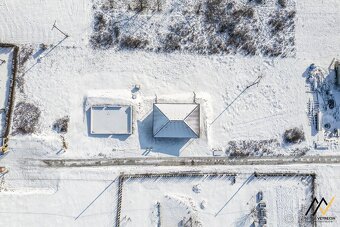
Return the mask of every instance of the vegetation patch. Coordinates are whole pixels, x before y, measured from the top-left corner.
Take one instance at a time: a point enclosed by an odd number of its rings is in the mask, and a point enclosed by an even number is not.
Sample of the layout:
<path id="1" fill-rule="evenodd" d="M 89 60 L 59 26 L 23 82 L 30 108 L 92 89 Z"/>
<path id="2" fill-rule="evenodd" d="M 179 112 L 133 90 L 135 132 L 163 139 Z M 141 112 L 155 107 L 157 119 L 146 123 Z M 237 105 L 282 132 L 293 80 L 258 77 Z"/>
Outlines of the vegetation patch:
<path id="1" fill-rule="evenodd" d="M 273 1 L 255 0 L 201 0 L 197 1 L 191 0 L 186 1 L 164 0 L 119 0 L 115 1 L 109 0 L 94 0 L 93 9 L 93 32 L 90 38 L 90 43 L 93 48 L 107 49 L 113 47 L 122 50 L 140 49 L 158 52 L 172 52 L 176 51 L 203 54 L 239 54 L 252 56 L 257 55 L 273 57 L 291 57 L 295 55 L 295 2 L 291 0 L 277 0 Z"/>
<path id="2" fill-rule="evenodd" d="M 65 116 L 62 118 L 58 119 L 54 122 L 52 127 L 54 131 L 56 131 L 58 133 L 67 133 L 68 129 L 69 121 L 69 116 Z"/>
<path id="3" fill-rule="evenodd" d="M 15 106 L 13 120 L 13 135 L 27 135 L 32 134 L 36 132 L 38 128 L 39 120 L 41 113 L 40 109 L 36 106 L 35 105 L 30 103 L 20 102 Z"/>
<path id="4" fill-rule="evenodd" d="M 296 128 L 289 129 L 284 132 L 283 139 L 285 143 L 287 143 L 296 144 L 301 142 L 305 140 L 305 135 L 303 130 L 299 128 L 295 127 Z"/>

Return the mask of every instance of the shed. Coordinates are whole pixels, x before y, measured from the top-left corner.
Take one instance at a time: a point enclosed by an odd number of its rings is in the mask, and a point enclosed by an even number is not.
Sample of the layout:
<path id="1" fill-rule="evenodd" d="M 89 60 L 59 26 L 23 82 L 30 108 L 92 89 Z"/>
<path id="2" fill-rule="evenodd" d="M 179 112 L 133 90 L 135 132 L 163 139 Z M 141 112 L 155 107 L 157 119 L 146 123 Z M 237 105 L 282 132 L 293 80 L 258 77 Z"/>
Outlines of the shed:
<path id="1" fill-rule="evenodd" d="M 91 106 L 91 134 L 108 134 L 106 135 L 115 134 L 132 134 L 132 106 L 123 106 L 119 105 L 109 106 L 101 105 L 103 106 Z"/>
<path id="2" fill-rule="evenodd" d="M 193 103 L 186 104 L 172 103 L 173 104 L 165 103 L 158 103 L 153 105 L 153 136 L 156 138 L 198 138 L 200 133 L 200 105 Z"/>

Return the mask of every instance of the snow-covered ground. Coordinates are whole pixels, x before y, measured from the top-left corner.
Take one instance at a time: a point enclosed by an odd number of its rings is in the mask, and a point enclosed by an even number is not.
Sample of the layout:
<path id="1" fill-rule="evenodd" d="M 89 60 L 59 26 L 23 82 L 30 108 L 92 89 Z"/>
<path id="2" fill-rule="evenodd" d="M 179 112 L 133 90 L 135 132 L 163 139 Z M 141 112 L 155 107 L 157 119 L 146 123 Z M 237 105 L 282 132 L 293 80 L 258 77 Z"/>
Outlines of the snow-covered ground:
<path id="1" fill-rule="evenodd" d="M 0 42 L 20 44 L 37 44 L 44 43 L 49 44 L 57 42 L 63 37 L 58 31 L 51 29 L 55 21 L 58 27 L 63 30 L 65 29 L 69 35 L 73 37 L 67 45 L 80 44 L 84 44 L 88 42 L 88 35 L 91 30 L 89 26 L 91 22 L 91 2 L 84 0 L 64 0 L 60 1 L 38 0 L 32 0 L 26 1 L 24 5 L 21 0 L 5 0 L 0 2 L 0 15 L 2 15 L 0 22 Z"/>
<path id="2" fill-rule="evenodd" d="M 0 225 L 8 226 L 113 226 L 115 221 L 117 198 L 117 180 L 120 173 L 178 172 L 192 170 L 230 172 L 240 175 L 233 186 L 221 179 L 207 183 L 200 192 L 208 198 L 206 206 L 213 214 L 230 198 L 235 212 L 245 209 L 243 213 L 226 214 L 226 219 L 233 219 L 230 225 L 216 221 L 216 226 L 237 226 L 237 218 L 250 212 L 245 203 L 259 190 L 264 190 L 264 198 L 271 198 L 272 226 L 293 226 L 285 224 L 274 200 L 287 201 L 286 205 L 306 209 L 310 205 L 303 191 L 305 187 L 300 181 L 279 179 L 275 182 L 267 183 L 254 180 L 253 188 L 244 187 L 232 198 L 233 193 L 244 180 L 254 172 L 283 172 L 316 173 L 316 187 L 315 195 L 319 200 L 323 197 L 328 201 L 338 192 L 340 178 L 338 165 L 251 166 L 167 167 L 105 167 L 83 168 L 46 168 L 31 159 L 56 158 L 126 157 L 147 155 L 152 156 L 211 156 L 213 149 L 225 149 L 229 141 L 248 140 L 260 141 L 273 139 L 281 143 L 284 130 L 299 126 L 305 130 L 306 141 L 297 147 L 312 147 L 314 138 L 311 134 L 306 112 L 309 96 L 303 74 L 312 62 L 327 69 L 333 58 L 340 58 L 339 36 L 340 32 L 340 4 L 338 0 L 300 0 L 296 2 L 295 41 L 296 55 L 292 58 L 245 57 L 241 55 L 198 55 L 179 53 L 168 54 L 140 51 L 94 50 L 87 44 L 92 31 L 92 5 L 90 1 L 62 0 L 27 0 L 24 4 L 19 0 L 5 0 L 0 2 L 0 41 L 34 47 L 34 53 L 24 65 L 25 75 L 20 74 L 23 90 L 17 89 L 15 96 L 15 103 L 23 102 L 32 104 L 40 110 L 39 127 L 33 135 L 11 135 L 9 141 L 9 154 L 0 157 L 0 165 L 9 169 L 8 173 L 0 177 Z M 202 104 L 201 138 L 194 140 L 153 140 L 152 135 L 150 115 L 154 100 L 192 102 L 194 98 L 196 92 L 196 101 Z M 108 102 L 134 105 L 132 136 L 96 137 L 88 135 L 87 103 Z M 177 194 L 186 196 L 192 193 L 193 182 L 184 182 L 174 185 L 171 181 L 146 184 L 135 184 L 132 180 L 126 191 L 139 199 L 145 194 L 151 197 L 135 202 L 138 206 L 142 203 L 149 204 L 161 199 L 165 195 Z M 68 133 L 60 135 L 52 129 L 53 122 L 69 115 Z M 126 215 L 135 216 L 150 211 L 124 205 Z M 327 215 L 339 216 L 340 206 L 336 198 Z M 228 107 L 242 91 L 259 76 L 263 77 L 259 84 L 250 88 Z M 55 20 L 58 27 L 69 35 L 65 40 L 63 34 L 51 28 Z M 340 149 L 336 147 L 329 151 L 315 151 L 319 155 L 325 153 L 338 154 Z M 274 152 L 289 154 L 291 146 L 285 146 Z M 332 223 L 317 224 L 319 226 L 339 226 L 338 218 Z M 37 46 L 43 42 L 49 48 L 41 52 Z M 131 91 L 136 83 L 142 88 L 137 92 Z M 299 193 L 281 188 L 294 187 Z M 224 199 L 214 198 L 214 191 Z"/>
<path id="3" fill-rule="evenodd" d="M 340 47 L 337 42 L 338 27 L 334 26 L 339 20 L 339 4 L 336 0 L 324 2 L 318 1 L 299 1 L 296 5 L 295 37 L 296 57 L 283 59 L 234 56 L 202 56 L 183 54 L 165 54 L 130 51 L 117 52 L 116 50 L 96 51 L 86 46 L 91 30 L 92 11 L 90 3 L 74 1 L 60 1 L 58 4 L 34 1 L 16 9 L 25 11 L 20 18 L 13 13 L 16 1 L 4 1 L 0 7 L 3 15 L 8 15 L 0 26 L 3 31 L 2 40 L 7 42 L 40 44 L 57 44 L 64 36 L 55 29 L 50 30 L 55 19 L 59 28 L 71 36 L 61 42 L 59 46 L 50 52 L 51 47 L 41 54 L 41 62 L 36 64 L 37 58 L 31 58 L 26 64 L 27 69 L 34 65 L 25 76 L 25 96 L 18 95 L 17 101 L 23 100 L 34 103 L 42 110 L 40 131 L 30 139 L 34 150 L 34 142 L 50 144 L 52 154 L 60 149 L 60 137 L 51 130 L 51 124 L 58 118 L 70 115 L 70 131 L 65 136 L 69 149 L 63 156 L 80 157 L 84 152 L 90 156 L 95 156 L 101 153 L 107 156 L 132 156 L 141 155 L 145 148 L 152 148 L 151 156 L 164 154 L 188 156 L 195 155 L 212 155 L 211 149 L 225 149 L 230 140 L 262 140 L 275 139 L 281 142 L 283 132 L 292 127 L 302 127 L 306 132 L 307 141 L 303 146 L 312 147 L 313 139 L 309 133 L 310 129 L 306 115 L 306 102 L 308 101 L 303 74 L 311 62 L 327 68 L 333 58 L 339 56 Z M 186 94 L 203 92 L 208 93 L 205 114 L 206 137 L 197 141 L 174 141 L 177 145 L 169 147 L 173 152 L 169 152 L 161 141 L 151 141 L 143 127 L 143 123 L 147 124 L 147 113 L 151 111 L 151 104 L 156 95 L 172 96 L 174 94 Z M 132 136 L 125 138 L 97 138 L 88 135 L 83 105 L 89 93 L 93 92 L 102 93 L 108 90 L 115 92 L 122 90 L 129 92 L 135 84 L 141 85 L 141 90 L 134 101 L 137 107 L 133 122 L 135 131 Z M 224 112 L 225 108 L 235 99 L 242 90 L 259 76 L 263 76 L 260 85 L 249 89 Z M 19 136 L 12 139 L 12 146 L 20 147 L 28 138 Z M 132 102 L 130 96 L 124 102 Z M 214 119 L 222 113 L 219 119 Z"/>
<path id="4" fill-rule="evenodd" d="M 218 226 L 227 220 L 228 226 L 248 226 L 259 221 L 258 212 L 259 210 L 258 203 L 266 203 L 267 221 L 269 226 L 299 226 L 300 223 L 310 227 L 312 223 L 298 222 L 305 217 L 304 206 L 312 201 L 312 180 L 301 177 L 282 177 L 278 176 L 268 177 L 254 177 L 254 175 L 245 174 L 236 176 L 236 182 L 233 184 L 233 177 L 227 176 L 222 174 L 218 176 L 161 177 L 144 178 L 146 177 L 127 179 L 123 184 L 121 218 L 121 226 L 156 226 L 159 221 L 161 226 L 176 226 L 183 222 L 199 223 L 203 226 L 209 225 L 214 226 Z M 263 193 L 263 198 L 260 200 L 258 193 Z"/>
<path id="5" fill-rule="evenodd" d="M 162 179 L 141 179 L 127 180 L 123 185 L 123 199 L 121 220 L 130 218 L 132 226 L 140 219 L 139 226 L 157 226 L 146 224 L 155 219 L 150 209 L 157 202 L 167 201 L 166 195 L 174 197 L 192 197 L 203 226 L 240 226 L 238 217 L 244 217 L 249 214 L 256 203 L 254 198 L 259 190 L 263 190 L 263 199 L 267 205 L 267 219 L 271 226 L 299 226 L 287 222 L 291 220 L 296 224 L 298 213 L 306 212 L 310 204 L 311 197 L 309 184 L 305 185 L 298 177 L 255 179 L 240 187 L 255 172 L 278 172 L 295 171 L 301 173 L 316 173 L 316 191 L 315 196 L 319 198 L 324 197 L 328 202 L 337 192 L 337 187 L 339 180 L 339 166 L 308 165 L 286 166 L 238 166 L 231 167 L 211 166 L 194 168 L 186 167 L 140 167 L 136 168 L 132 167 L 75 168 L 43 169 L 39 166 L 23 165 L 10 169 L 4 180 L 0 195 L 0 219 L 7 226 L 61 226 L 91 226 L 95 225 L 106 226 L 114 226 L 116 217 L 118 177 L 120 172 L 129 173 L 175 172 L 182 171 L 224 172 L 237 173 L 236 182 L 233 186 L 229 177 L 176 178 Z M 326 215 L 339 217 L 339 204 L 336 197 L 333 204 Z M 161 210 L 162 214 L 169 218 L 176 214 L 186 216 L 180 212 L 182 207 L 183 211 L 187 208 L 175 205 L 178 209 L 170 211 Z M 339 220 L 335 222 L 326 224 L 320 223 L 316 226 L 339 226 Z M 200 207 L 200 203 L 206 199 L 204 211 Z M 215 214 L 230 200 L 230 201 L 215 218 Z M 191 190 L 198 184 L 197 188 L 200 193 L 196 193 Z M 171 203 L 160 206 L 175 206 Z M 252 217 L 248 217 L 246 223 L 250 222 Z M 294 209 L 291 215 L 289 208 Z"/>
<path id="6" fill-rule="evenodd" d="M 39 132 L 32 136 L 16 136 L 11 139 L 11 148 L 27 149 L 27 142 L 31 150 L 39 150 L 42 142 L 48 148 L 48 155 L 53 156 L 60 150 L 62 142 L 59 135 L 50 129 L 53 122 L 64 116 L 70 116 L 69 132 L 64 136 L 69 148 L 62 156 L 83 158 L 103 155 L 107 157 L 128 156 L 140 156 L 148 148 L 153 148 L 149 155 L 179 155 L 183 156 L 212 155 L 211 149 L 225 149 L 230 141 L 245 140 L 267 140 L 274 139 L 281 143 L 284 131 L 293 127 L 302 127 L 306 133 L 306 142 L 299 146 L 311 148 L 314 140 L 311 135 L 306 114 L 308 97 L 305 81 L 302 75 L 310 64 L 314 62 L 326 69 L 333 58 L 339 56 L 340 46 L 337 42 L 338 27 L 334 26 L 339 19 L 338 1 L 317 1 L 309 2 L 299 1 L 296 6 L 296 58 L 270 58 L 234 56 L 175 54 L 167 54 L 138 51 L 94 50 L 78 41 L 79 37 L 86 37 L 85 32 L 79 35 L 84 27 L 77 24 L 86 22 L 89 29 L 91 25 L 91 10 L 84 2 L 62 1 L 58 5 L 43 3 L 45 7 L 56 7 L 56 10 L 85 7 L 86 10 L 77 10 L 72 14 L 66 10 L 59 14 L 53 11 L 60 20 L 60 27 L 65 26 L 62 30 L 71 35 L 55 48 L 50 47 L 37 57 L 31 57 L 25 65 L 26 69 L 30 69 L 24 76 L 24 86 L 25 94 L 17 94 L 16 102 L 22 101 L 35 104 L 41 111 Z M 206 104 L 202 109 L 204 118 L 202 124 L 205 133 L 199 140 L 183 141 L 155 141 L 150 134 L 150 114 L 155 97 L 165 97 L 164 100 L 192 102 L 194 91 Z M 88 123 L 83 105 L 90 94 L 97 94 L 102 97 L 106 92 L 118 93 L 123 91 L 126 96 L 124 103 L 134 103 L 133 134 L 127 137 L 118 136 L 113 138 L 95 137 L 88 134 Z M 56 44 L 64 36 L 56 30 L 43 29 L 34 33 L 34 37 L 28 37 L 32 43 Z M 27 43 L 20 40 L 24 35 L 12 28 L 10 37 L 6 31 L 4 41 Z M 257 76 L 264 76 L 259 84 L 250 88 L 244 93 L 229 107 L 228 106 Z M 133 100 L 131 90 L 136 83 L 142 87 L 137 94 L 137 99 Z M 2 7 L 3 13 L 8 14 L 13 2 L 4 2 Z M 34 11 L 38 7 L 34 1 L 26 9 Z M 290 147 L 286 149 L 278 149 L 277 153 L 288 153 Z M 53 41 L 45 36 L 54 37 L 56 32 L 59 38 Z M 75 18 L 80 11 L 83 15 L 81 21 Z M 39 25 L 44 27 L 50 24 L 50 19 Z M 122 101 L 113 99 L 112 103 Z M 15 17 L 17 21 L 24 17 Z M 75 47 L 68 47 L 72 42 Z M 39 51 L 35 44 L 35 52 Z M 179 100 L 179 96 L 187 97 Z M 22 23 L 15 23 L 18 27 Z M 29 25 L 36 28 L 34 24 Z"/>

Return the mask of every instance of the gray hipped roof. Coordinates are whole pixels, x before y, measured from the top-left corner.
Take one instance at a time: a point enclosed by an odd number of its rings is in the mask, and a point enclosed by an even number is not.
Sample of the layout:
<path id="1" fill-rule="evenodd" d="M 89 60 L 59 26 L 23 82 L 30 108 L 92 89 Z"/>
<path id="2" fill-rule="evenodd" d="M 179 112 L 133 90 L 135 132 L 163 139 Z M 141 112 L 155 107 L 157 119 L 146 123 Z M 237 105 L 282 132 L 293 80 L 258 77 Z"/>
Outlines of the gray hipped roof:
<path id="1" fill-rule="evenodd" d="M 154 137 L 165 138 L 198 138 L 200 129 L 200 109 L 198 104 L 154 104 L 153 111 L 153 133 Z"/>

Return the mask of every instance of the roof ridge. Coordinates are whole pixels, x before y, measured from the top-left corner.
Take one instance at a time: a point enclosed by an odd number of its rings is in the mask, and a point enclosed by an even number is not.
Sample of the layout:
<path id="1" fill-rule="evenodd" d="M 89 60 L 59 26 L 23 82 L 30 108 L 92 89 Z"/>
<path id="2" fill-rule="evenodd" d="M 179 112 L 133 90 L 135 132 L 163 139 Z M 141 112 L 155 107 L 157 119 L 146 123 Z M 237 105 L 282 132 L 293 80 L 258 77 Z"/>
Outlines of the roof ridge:
<path id="1" fill-rule="evenodd" d="M 166 124 L 165 124 L 155 133 L 152 135 L 154 136 L 158 134 L 170 121 L 170 119 L 160 110 L 156 104 L 153 105 L 156 106 L 156 107 L 159 111 L 167 120 Z"/>
<path id="2" fill-rule="evenodd" d="M 189 129 L 192 133 L 198 137 L 197 133 L 193 131 L 193 129 L 184 121 L 186 120 L 183 121 L 187 128 L 189 128 Z"/>
<path id="3" fill-rule="evenodd" d="M 199 104 L 196 104 L 196 107 L 190 112 L 189 113 L 183 120 L 184 122 L 189 116 L 189 114 L 190 116 L 192 112 L 193 113 L 199 106 Z"/>
<path id="4" fill-rule="evenodd" d="M 168 119 L 169 122 L 170 120 L 165 114 L 157 105 L 158 104 L 154 104 L 155 107 L 156 105 L 156 107 L 159 111 L 159 112 L 163 114 L 164 117 Z"/>
<path id="5" fill-rule="evenodd" d="M 161 127 L 154 135 L 154 136 L 158 134 L 161 130 L 171 122 L 169 119 L 168 122 Z"/>

